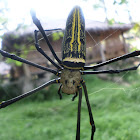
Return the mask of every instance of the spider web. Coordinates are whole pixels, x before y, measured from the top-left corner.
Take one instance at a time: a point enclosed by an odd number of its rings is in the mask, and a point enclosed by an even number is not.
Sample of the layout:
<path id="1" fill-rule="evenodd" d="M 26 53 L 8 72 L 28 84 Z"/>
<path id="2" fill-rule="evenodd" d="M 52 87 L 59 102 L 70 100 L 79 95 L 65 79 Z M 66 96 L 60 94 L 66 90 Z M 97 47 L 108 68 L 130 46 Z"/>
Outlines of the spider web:
<path id="1" fill-rule="evenodd" d="M 119 76 L 119 79 L 114 81 L 115 82 L 110 83 L 107 85 L 103 87 L 96 88 L 96 90 L 93 90 L 95 91 L 89 93 L 89 97 L 90 103 L 95 101 L 92 99 L 91 101 L 90 97 L 95 96 L 97 95 L 95 94 L 101 94 L 100 92 L 102 91 L 102 95 L 103 93 L 104 95 L 104 91 L 108 91 L 111 95 L 113 90 L 114 91 L 115 89 L 115 92 L 120 91 L 123 93 L 121 94 L 125 94 L 127 95 L 129 93 L 133 94 L 136 91 L 140 91 L 140 86 L 136 88 L 130 88 L 125 86 L 120 88 L 114 88 L 113 84 L 118 84 L 122 79 L 122 78 L 126 76 L 126 74 L 128 74 L 131 72 L 125 72 L 121 75 L 123 76 Z M 32 122 L 33 120 L 37 120 L 38 118 L 36 117 L 28 119 L 23 117 L 24 118 L 20 118 L 15 116 L 14 117 L 9 119 L 9 118 L 7 119 L 7 117 L 3 118 L 1 117 L 1 113 L 0 116 L 0 120 L 7 122 L 7 120 L 18 121 L 21 121 L 26 120 Z M 56 107 L 60 110 L 63 110 L 65 105 L 65 108 L 69 106 L 74 103 L 74 102 L 71 101 L 71 97 L 68 99 L 64 99 L 63 104 L 64 105 L 60 105 Z M 91 37 L 92 41 L 97 45 L 94 46 L 98 46 L 101 42 L 96 42 L 94 38 L 91 36 L 89 32 L 88 33 Z M 103 41 L 107 39 L 112 36 L 112 35 L 118 31 L 119 30 L 115 30 L 115 31 L 102 40 Z M 3 88 L 5 91 L 7 95 L 7 96 L 11 97 L 10 93 L 7 91 L 9 90 L 5 88 L 7 87 L 3 87 Z M 26 43 L 25 46 L 29 46 L 35 43 L 35 42 L 30 41 L 32 42 L 30 42 Z M 82 103 L 82 104 L 86 104 L 86 102 L 83 98 Z M 9 106 L 8 108 L 6 108 L 7 111 L 11 111 L 10 110 Z M 47 107 L 46 111 L 47 110 L 50 110 L 51 108 Z M 44 38 L 40 38 L 39 41 L 40 41 Z M 62 52 L 56 52 L 57 54 Z M 77 103 L 77 98 L 75 102 L 76 103 Z M 37 111 L 39 107 L 39 106 L 38 104 Z M 30 50 L 33 51 L 37 51 L 35 50 Z M 47 35 L 49 36 L 52 34 Z M 91 109 L 94 110 L 94 108 Z M 56 93 L 57 95 L 57 90 Z M 59 101 L 59 96 L 58 99 Z M 48 53 L 47 51 L 46 53 Z M 106 82 L 105 80 L 104 82 Z M 33 94 L 32 96 L 34 96 Z M 18 105 L 17 107 L 19 107 Z M 22 53 L 22 50 L 21 51 Z M 94 83 L 93 84 L 94 86 Z M 17 94 L 18 96 L 18 93 Z M 27 109 L 28 111 L 28 108 Z"/>
<path id="2" fill-rule="evenodd" d="M 114 83 L 109 85 L 105 87 L 101 87 L 101 88 L 89 94 L 91 95 L 88 96 L 92 96 L 92 95 L 104 90 L 112 90 L 110 89 L 114 90 L 113 89 L 117 90 L 121 90 L 125 93 L 128 92 L 129 89 L 129 92 L 139 89 L 140 87 L 134 89 L 130 89 L 126 88 L 128 89 L 124 88 L 111 88 L 112 85 L 118 83 L 119 83 L 119 81 L 128 73 L 130 72 L 124 72 L 124 74 L 119 78 L 120 80 L 116 80 Z M 91 40 L 96 44 L 93 46 L 99 46 L 101 42 L 104 41 L 110 37 L 118 31 L 120 30 L 118 29 L 117 29 L 114 31 L 109 35 L 102 40 L 102 41 L 98 42 L 97 42 L 87 30 L 86 31 L 89 35 L 91 38 Z M 9 92 L 8 94 L 8 89 L 5 89 L 7 88 L 3 86 L 2 85 L 3 89 L 7 95 L 8 96 L 12 98 L 10 94 Z M 36 43 L 32 41 L 30 41 L 24 45 L 27 46 L 33 45 Z M 70 100 L 70 103 L 68 103 L 69 99 L 65 101 L 67 102 L 66 103 L 70 104 L 72 103 Z M 38 41 L 44 40 L 43 39 L 43 37 L 41 37 Z M 33 52 L 38 50 L 34 49 L 32 50 L 30 50 L 31 53 L 31 51 Z M 48 37 L 52 35 L 52 33 L 51 33 L 47 35 Z M 20 50 L 20 52 L 25 52 L 25 50 Z M 44 51 L 47 53 L 52 53 L 50 52 L 46 51 L 48 52 Z M 56 54 L 60 53 L 62 52 L 56 52 Z M 91 47 L 86 48 L 89 49 L 93 47 Z M 58 31 L 54 31 L 52 32 L 56 32 Z M 17 94 L 18 96 L 18 93 Z"/>

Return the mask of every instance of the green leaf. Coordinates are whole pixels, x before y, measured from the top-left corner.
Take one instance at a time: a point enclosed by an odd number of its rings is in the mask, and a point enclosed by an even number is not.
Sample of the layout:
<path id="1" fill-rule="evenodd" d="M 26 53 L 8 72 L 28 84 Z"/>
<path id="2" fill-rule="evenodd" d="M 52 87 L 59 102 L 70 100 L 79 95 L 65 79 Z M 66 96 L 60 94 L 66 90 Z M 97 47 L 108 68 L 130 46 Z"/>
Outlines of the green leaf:
<path id="1" fill-rule="evenodd" d="M 103 6 L 99 4 L 94 4 L 93 7 L 95 10 L 99 8 L 103 8 Z"/>
<path id="2" fill-rule="evenodd" d="M 124 4 L 128 4 L 128 1 L 126 0 L 121 0 L 121 2 L 117 4 L 121 5 Z"/>
<path id="3" fill-rule="evenodd" d="M 62 37 L 64 36 L 64 33 L 63 32 L 59 32 L 59 36 Z"/>
<path id="4" fill-rule="evenodd" d="M 18 61 L 14 62 L 16 63 L 16 66 L 22 66 L 23 63 Z"/>
<path id="5" fill-rule="evenodd" d="M 54 32 L 52 35 L 52 37 L 54 41 L 59 40 L 62 36 L 63 38 L 63 32 Z"/>
<path id="6" fill-rule="evenodd" d="M 109 18 L 108 23 L 109 25 L 113 25 L 115 22 L 114 18 L 110 19 Z"/>

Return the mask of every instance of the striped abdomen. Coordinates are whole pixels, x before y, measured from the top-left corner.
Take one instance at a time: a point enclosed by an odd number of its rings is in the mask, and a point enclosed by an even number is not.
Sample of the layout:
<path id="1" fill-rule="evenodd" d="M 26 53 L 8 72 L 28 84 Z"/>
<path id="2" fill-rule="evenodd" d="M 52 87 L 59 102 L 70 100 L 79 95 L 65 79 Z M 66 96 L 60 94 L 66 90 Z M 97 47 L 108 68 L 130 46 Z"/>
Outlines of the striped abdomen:
<path id="1" fill-rule="evenodd" d="M 68 17 L 66 24 L 65 34 L 64 34 L 62 50 L 62 59 L 64 67 L 70 69 L 82 69 L 84 67 L 85 63 L 86 54 L 85 33 L 85 22 L 84 17 L 82 11 L 80 7 L 77 6 L 73 8 Z"/>

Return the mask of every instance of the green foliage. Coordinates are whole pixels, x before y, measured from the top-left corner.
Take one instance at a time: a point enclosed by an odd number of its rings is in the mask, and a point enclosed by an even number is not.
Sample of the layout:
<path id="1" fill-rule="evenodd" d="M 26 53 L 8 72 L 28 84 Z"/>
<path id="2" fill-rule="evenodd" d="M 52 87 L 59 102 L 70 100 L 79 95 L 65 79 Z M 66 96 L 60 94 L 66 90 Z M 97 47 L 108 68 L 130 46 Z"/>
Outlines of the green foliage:
<path id="1" fill-rule="evenodd" d="M 30 96 L 25 100 L 28 102 L 36 101 L 39 102 L 48 100 L 52 100 L 59 99 L 59 97 L 56 91 L 58 90 L 59 86 L 57 85 L 58 86 L 54 85 L 50 85 L 48 89 L 43 89 L 39 91 L 32 96 Z M 2 86 L 1 84 L 0 89 L 0 100 L 7 100 L 13 98 L 11 97 L 15 97 L 21 94 L 22 94 L 22 88 L 19 86 L 23 86 L 22 85 L 18 83 L 12 84 L 13 83 Z"/>
<path id="2" fill-rule="evenodd" d="M 28 49 L 27 46 L 23 45 L 19 45 L 15 43 L 14 45 L 14 49 L 16 50 L 18 50 L 11 53 L 17 55 L 20 57 L 26 59 L 27 56 L 29 52 L 30 51 L 34 50 L 34 46 L 32 45 L 28 46 Z M 12 64 L 16 64 L 15 65 L 20 67 L 20 65 L 21 67 L 23 63 L 18 61 L 13 60 L 9 58 L 6 58 L 6 63 Z"/>
<path id="3" fill-rule="evenodd" d="M 96 11 L 98 8 L 103 8 L 103 6 L 99 4 L 94 4 L 93 7 Z"/>
<path id="4" fill-rule="evenodd" d="M 1 31 L 6 30 L 7 30 L 7 27 L 8 19 L 5 15 L 5 14 L 7 11 L 8 10 L 7 5 L 7 0 L 0 0 L 0 6 L 1 4 L 0 9 L 0 31 L 3 30 Z M 0 37 L 1 39 L 1 35 Z"/>
<path id="5" fill-rule="evenodd" d="M 4 86 L 0 85 L 0 100 L 2 101 L 3 100 L 7 100 L 12 98 L 15 97 L 21 93 L 21 88 L 16 85 L 18 84 L 9 84 Z"/>
<path id="6" fill-rule="evenodd" d="M 115 5 L 116 4 L 122 5 L 123 4 L 128 4 L 128 0 L 114 0 L 113 4 Z"/>
<path id="7" fill-rule="evenodd" d="M 2 57 L 3 58 L 0 54 L 0 61 L 2 61 Z"/>
<path id="8" fill-rule="evenodd" d="M 59 99 L 49 101 L 39 102 L 28 102 L 24 100 L 21 101 L 1 110 L 0 116 L 1 120 L 0 134 L 1 140 L 9 139 L 28 140 L 30 139 L 39 140 L 47 139 L 52 140 L 71 140 L 75 139 L 76 132 L 77 112 L 77 108 L 78 98 L 73 103 L 71 100 L 71 96 L 69 96 L 60 101 Z M 139 90 L 140 84 L 139 86 L 140 81 L 130 86 L 119 85 L 114 82 L 110 82 L 101 80 L 94 76 L 88 75 L 90 76 L 83 76 L 86 81 L 92 110 L 96 126 L 95 140 L 140 140 L 140 128 L 139 126 L 140 122 L 139 118 L 140 112 L 140 107 L 139 103 L 140 97 Z M 90 140 L 91 131 L 91 127 L 89 123 L 89 118 L 86 103 L 83 95 L 82 109 L 81 118 L 81 140 Z M 57 95 L 57 90 L 52 93 Z M 49 89 L 51 91 L 53 87 Z M 136 76 L 139 77 L 139 75 Z"/>
<path id="9" fill-rule="evenodd" d="M 128 35 L 132 37 L 131 38 L 125 41 L 128 41 L 126 42 L 130 44 L 130 47 L 131 51 L 134 51 L 139 49 L 140 37 L 139 39 L 140 33 L 140 22 L 137 22 L 130 31 Z"/>
<path id="10" fill-rule="evenodd" d="M 0 25 L 0 31 L 8 28 L 6 27 L 7 25 L 8 19 L 3 16 L 5 15 L 1 15 L 0 18 L 0 23 L 1 27 Z"/>
<path id="11" fill-rule="evenodd" d="M 135 36 L 140 36 L 140 22 L 139 22 L 135 23 L 135 24 L 131 30 L 131 33 L 135 34 Z"/>
<path id="12" fill-rule="evenodd" d="M 22 28 L 23 30 L 27 28 L 27 25 L 24 25 L 23 23 L 19 23 L 21 24 L 18 24 L 15 30 L 17 31 Z"/>
<path id="13" fill-rule="evenodd" d="M 39 102 L 48 100 L 52 100 L 59 99 L 59 97 L 56 91 L 57 91 L 59 87 L 55 85 L 51 85 L 48 90 L 45 89 L 41 90 L 33 95 L 33 96 L 28 97 L 28 99 L 26 100 L 31 101 L 38 101 Z"/>
<path id="14" fill-rule="evenodd" d="M 108 23 L 109 25 L 113 25 L 115 22 L 114 18 L 110 19 L 109 18 Z"/>
<path id="15" fill-rule="evenodd" d="M 52 36 L 54 41 L 58 40 L 63 37 L 63 32 L 55 32 L 51 34 L 53 35 Z"/>
<path id="16" fill-rule="evenodd" d="M 98 8 L 105 8 L 104 0 L 98 0 L 98 2 L 97 3 L 93 5 L 93 7 L 96 11 Z"/>
<path id="17" fill-rule="evenodd" d="M 22 62 L 16 61 L 9 58 L 7 58 L 6 61 L 6 63 L 12 64 L 12 63 L 16 65 L 17 66 L 22 66 Z"/>

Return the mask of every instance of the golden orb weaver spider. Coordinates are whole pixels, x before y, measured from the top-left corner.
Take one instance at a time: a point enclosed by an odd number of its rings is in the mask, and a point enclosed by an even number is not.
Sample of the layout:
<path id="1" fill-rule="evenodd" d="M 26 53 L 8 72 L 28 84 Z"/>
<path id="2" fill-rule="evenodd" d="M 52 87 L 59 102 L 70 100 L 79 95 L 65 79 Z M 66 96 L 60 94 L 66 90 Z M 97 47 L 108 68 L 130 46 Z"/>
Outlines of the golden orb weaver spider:
<path id="1" fill-rule="evenodd" d="M 118 73 L 126 71 L 136 70 L 139 66 L 140 64 L 136 66 L 125 69 L 113 70 L 104 70 L 96 71 L 95 68 L 99 68 L 100 67 L 117 61 L 140 55 L 140 51 L 135 51 L 116 58 L 100 63 L 94 66 L 85 66 L 86 53 L 85 32 L 85 22 L 83 14 L 81 9 L 79 6 L 75 6 L 70 13 L 67 20 L 65 32 L 63 40 L 62 53 L 62 60 L 59 59 L 56 54 L 48 39 L 47 35 L 44 32 L 48 30 L 44 30 L 39 20 L 38 20 L 34 11 L 31 11 L 31 15 L 34 23 L 38 28 L 40 30 L 35 30 L 35 46 L 38 52 L 40 52 L 47 59 L 57 68 L 56 70 L 45 67 L 32 62 L 9 53 L 2 50 L 0 50 L 1 55 L 12 59 L 18 61 L 31 65 L 38 68 L 52 73 L 57 76 L 57 78 L 49 81 L 42 85 L 28 92 L 16 97 L 6 101 L 2 101 L 0 104 L 0 108 L 3 108 L 12 104 L 19 100 L 28 96 L 52 84 L 59 83 L 61 84 L 58 93 L 60 97 L 61 100 L 62 96 L 60 91 L 61 91 L 68 94 L 74 94 L 74 95 L 72 99 L 73 101 L 78 94 L 79 94 L 78 109 L 77 119 L 77 123 L 76 140 L 80 140 L 80 116 L 81 112 L 82 90 L 82 86 L 83 88 L 87 105 L 88 109 L 91 127 L 91 140 L 93 140 L 95 131 L 95 125 L 88 97 L 87 90 L 85 82 L 82 78 L 82 75 L 91 74 L 102 74 L 106 73 L 111 74 Z M 57 60 L 58 64 L 53 61 L 41 48 L 38 43 L 38 40 L 37 35 L 40 31 L 45 40 L 55 59 Z M 85 71 L 91 69 L 93 71 Z M 58 29 L 54 29 L 52 30 L 56 30 Z"/>

